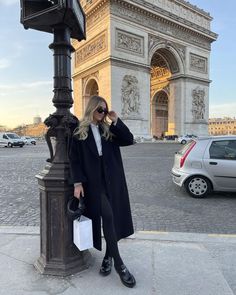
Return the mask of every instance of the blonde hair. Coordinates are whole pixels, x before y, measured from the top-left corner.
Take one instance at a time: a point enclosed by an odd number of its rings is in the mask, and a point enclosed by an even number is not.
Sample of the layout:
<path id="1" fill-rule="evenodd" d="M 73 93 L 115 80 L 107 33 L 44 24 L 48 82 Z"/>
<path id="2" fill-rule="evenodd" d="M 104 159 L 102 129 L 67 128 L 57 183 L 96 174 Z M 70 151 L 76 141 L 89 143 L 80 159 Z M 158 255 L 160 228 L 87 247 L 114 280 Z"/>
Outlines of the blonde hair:
<path id="1" fill-rule="evenodd" d="M 79 140 L 85 140 L 88 136 L 89 127 L 90 125 L 93 121 L 93 114 L 96 109 L 100 106 L 102 102 L 104 102 L 106 106 L 106 107 L 108 111 L 108 106 L 106 101 L 103 97 L 97 96 L 95 95 L 90 98 L 86 107 L 85 111 L 84 116 L 80 122 L 78 127 L 75 130 L 73 135 L 78 136 Z M 110 124 L 108 122 L 106 116 L 104 116 L 102 120 L 99 124 L 101 127 L 103 131 L 102 136 L 107 140 L 112 139 L 113 134 L 109 131 Z"/>

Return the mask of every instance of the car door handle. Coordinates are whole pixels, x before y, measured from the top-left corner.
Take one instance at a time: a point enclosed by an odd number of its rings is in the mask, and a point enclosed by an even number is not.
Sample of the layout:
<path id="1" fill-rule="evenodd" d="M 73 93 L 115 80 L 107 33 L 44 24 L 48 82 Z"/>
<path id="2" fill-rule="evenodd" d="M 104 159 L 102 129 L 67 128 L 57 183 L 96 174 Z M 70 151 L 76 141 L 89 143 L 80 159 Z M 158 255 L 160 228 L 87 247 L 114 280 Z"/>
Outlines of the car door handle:
<path id="1" fill-rule="evenodd" d="M 217 165 L 219 163 L 215 162 L 209 162 L 210 165 Z"/>

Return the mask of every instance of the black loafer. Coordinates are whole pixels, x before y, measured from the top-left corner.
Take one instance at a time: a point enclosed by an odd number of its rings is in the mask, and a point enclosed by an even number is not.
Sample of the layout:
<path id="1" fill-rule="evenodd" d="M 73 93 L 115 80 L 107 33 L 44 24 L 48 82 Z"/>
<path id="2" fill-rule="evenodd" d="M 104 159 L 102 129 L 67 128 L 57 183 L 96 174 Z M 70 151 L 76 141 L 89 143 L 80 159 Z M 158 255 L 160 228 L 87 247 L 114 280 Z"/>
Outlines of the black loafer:
<path id="1" fill-rule="evenodd" d="M 134 277 L 129 271 L 125 265 L 123 265 L 125 264 L 121 265 L 119 269 L 116 269 L 116 270 L 120 277 L 122 283 L 127 287 L 132 288 L 136 285 L 136 281 Z"/>
<path id="2" fill-rule="evenodd" d="M 109 258 L 104 258 L 102 262 L 102 264 L 100 270 L 100 274 L 104 276 L 106 276 L 110 274 L 111 273 L 112 265 L 112 257 L 107 257 Z"/>

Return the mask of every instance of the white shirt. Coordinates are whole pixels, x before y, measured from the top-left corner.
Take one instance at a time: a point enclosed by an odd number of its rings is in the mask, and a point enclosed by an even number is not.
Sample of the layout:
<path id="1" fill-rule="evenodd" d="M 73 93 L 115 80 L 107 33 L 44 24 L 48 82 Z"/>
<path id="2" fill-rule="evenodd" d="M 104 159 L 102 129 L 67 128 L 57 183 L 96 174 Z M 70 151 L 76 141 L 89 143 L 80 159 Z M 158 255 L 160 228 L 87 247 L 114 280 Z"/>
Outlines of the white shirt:
<path id="1" fill-rule="evenodd" d="M 90 124 L 93 134 L 96 144 L 99 156 L 102 156 L 102 149 L 101 136 L 99 130 L 99 126 L 92 123 Z"/>

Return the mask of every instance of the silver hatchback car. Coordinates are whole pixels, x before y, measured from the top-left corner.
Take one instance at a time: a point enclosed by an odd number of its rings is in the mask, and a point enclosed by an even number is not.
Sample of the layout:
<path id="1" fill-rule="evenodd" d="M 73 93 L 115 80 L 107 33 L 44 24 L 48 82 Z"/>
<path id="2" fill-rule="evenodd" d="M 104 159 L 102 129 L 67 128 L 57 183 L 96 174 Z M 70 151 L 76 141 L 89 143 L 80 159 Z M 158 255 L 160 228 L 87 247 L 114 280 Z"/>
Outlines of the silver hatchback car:
<path id="1" fill-rule="evenodd" d="M 182 147 L 175 155 L 174 165 L 172 169 L 172 174 L 173 182 L 181 187 L 184 186 L 187 192 L 192 196 L 198 198 L 202 198 L 208 195 L 212 191 L 236 191 L 236 136 L 212 136 L 210 137 L 205 137 L 194 139 Z"/>

